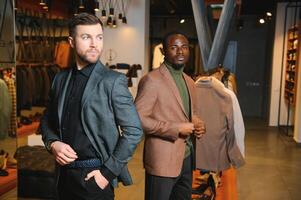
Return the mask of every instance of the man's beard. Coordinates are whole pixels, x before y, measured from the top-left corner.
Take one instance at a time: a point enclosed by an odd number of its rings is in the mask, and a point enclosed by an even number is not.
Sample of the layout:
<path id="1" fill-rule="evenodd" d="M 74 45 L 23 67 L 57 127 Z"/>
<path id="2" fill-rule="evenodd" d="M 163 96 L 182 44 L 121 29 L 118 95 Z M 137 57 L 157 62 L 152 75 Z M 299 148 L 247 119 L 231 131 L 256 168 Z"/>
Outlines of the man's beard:
<path id="1" fill-rule="evenodd" d="M 96 63 L 100 58 L 100 54 L 98 54 L 98 55 L 94 61 L 89 60 L 88 56 L 86 54 L 82 55 L 78 54 L 79 59 L 83 62 L 86 63 L 91 64 L 92 63 Z"/>
<path id="2" fill-rule="evenodd" d="M 181 70 L 179 69 L 184 68 L 184 64 L 171 64 L 172 67 L 176 70 Z"/>

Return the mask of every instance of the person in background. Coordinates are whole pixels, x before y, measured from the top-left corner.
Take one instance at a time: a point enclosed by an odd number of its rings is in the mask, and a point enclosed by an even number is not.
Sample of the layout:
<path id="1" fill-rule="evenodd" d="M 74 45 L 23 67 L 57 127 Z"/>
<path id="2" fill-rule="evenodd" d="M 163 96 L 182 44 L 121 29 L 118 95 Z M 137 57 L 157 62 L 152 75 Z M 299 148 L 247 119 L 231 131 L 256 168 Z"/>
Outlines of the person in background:
<path id="1" fill-rule="evenodd" d="M 139 83 L 137 96 L 135 100 L 135 104 L 140 117 L 145 134 L 144 159 L 144 166 L 146 170 L 145 185 L 145 200 L 190 200 L 191 198 L 193 153 L 192 134 L 199 138 L 205 133 L 205 124 L 197 116 L 193 115 L 194 104 L 196 103 L 194 96 L 194 81 L 184 73 L 183 70 L 189 58 L 189 43 L 187 37 L 177 32 L 173 32 L 166 35 L 163 41 L 163 48 L 165 59 L 163 65 L 144 76 Z"/>
<path id="2" fill-rule="evenodd" d="M 114 191 L 113 187 L 117 186 L 117 178 L 125 185 L 133 184 L 127 168 L 127 163 L 131 158 L 137 145 L 141 141 L 142 130 L 132 97 L 128 89 L 126 77 L 120 73 L 108 69 L 99 61 L 103 46 L 103 31 L 102 22 L 95 16 L 82 12 L 69 21 L 69 42 L 75 53 L 76 63 L 69 69 L 58 73 L 54 79 L 51 89 L 49 103 L 45 114 L 41 120 L 41 131 L 43 140 L 47 149 L 53 154 L 59 167 L 58 186 L 58 198 L 64 200 L 70 199 L 101 200 L 114 199 Z"/>

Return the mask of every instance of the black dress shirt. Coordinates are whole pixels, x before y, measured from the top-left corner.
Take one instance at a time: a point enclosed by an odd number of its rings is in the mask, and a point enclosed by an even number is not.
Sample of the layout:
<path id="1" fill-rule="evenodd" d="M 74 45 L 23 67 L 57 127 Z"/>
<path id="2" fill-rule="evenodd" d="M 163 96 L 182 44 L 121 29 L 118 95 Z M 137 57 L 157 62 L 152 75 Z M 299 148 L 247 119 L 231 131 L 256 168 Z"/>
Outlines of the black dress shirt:
<path id="1" fill-rule="evenodd" d="M 77 154 L 79 160 L 84 160 L 98 157 L 97 154 L 92 144 L 87 136 L 84 131 L 83 126 L 81 122 L 81 102 L 85 87 L 94 68 L 96 64 L 90 64 L 79 71 L 75 66 L 72 72 L 71 79 L 68 86 L 66 96 L 63 110 L 62 127 L 62 138 L 63 142 L 69 144 L 74 150 Z M 115 177 L 107 168 L 103 166 L 101 172 L 109 182 Z"/>
<path id="2" fill-rule="evenodd" d="M 97 156 L 91 143 L 85 133 L 81 121 L 81 101 L 84 90 L 87 82 L 94 67 L 94 65 L 88 65 L 81 70 L 77 70 L 74 66 L 72 73 L 70 81 L 67 90 L 63 111 L 62 126 L 62 138 L 63 142 L 68 144 L 74 149 L 77 154 L 79 160 L 84 160 L 98 157 Z"/>

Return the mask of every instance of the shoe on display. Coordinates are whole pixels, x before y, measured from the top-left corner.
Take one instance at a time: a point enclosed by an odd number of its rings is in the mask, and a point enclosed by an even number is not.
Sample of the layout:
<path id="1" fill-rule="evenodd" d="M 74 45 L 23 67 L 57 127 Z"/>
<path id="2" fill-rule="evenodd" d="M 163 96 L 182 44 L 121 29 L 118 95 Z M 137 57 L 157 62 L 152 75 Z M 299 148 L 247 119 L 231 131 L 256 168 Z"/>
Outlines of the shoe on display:
<path id="1" fill-rule="evenodd" d="M 0 169 L 0 176 L 8 176 L 10 174 L 5 170 Z"/>

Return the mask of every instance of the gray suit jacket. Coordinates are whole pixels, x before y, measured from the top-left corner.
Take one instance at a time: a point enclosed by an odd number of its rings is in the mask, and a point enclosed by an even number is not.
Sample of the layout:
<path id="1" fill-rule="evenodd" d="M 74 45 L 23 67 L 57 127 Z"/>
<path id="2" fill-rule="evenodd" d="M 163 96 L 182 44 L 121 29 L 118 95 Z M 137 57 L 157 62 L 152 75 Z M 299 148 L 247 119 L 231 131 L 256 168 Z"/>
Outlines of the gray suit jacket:
<path id="1" fill-rule="evenodd" d="M 127 87 L 127 78 L 122 74 L 108 69 L 98 62 L 93 70 L 85 88 L 82 99 L 81 122 L 82 120 L 84 130 L 96 151 L 99 158 L 108 169 L 114 174 L 126 185 L 133 184 L 127 168 L 127 162 L 130 160 L 137 145 L 141 141 L 142 131 L 139 118 L 134 105 L 132 97 Z M 50 101 L 46 112 L 41 121 L 41 128 L 43 139 L 45 145 L 54 140 L 61 140 L 61 122 L 64 102 L 67 89 L 71 77 L 72 69 L 58 73 L 54 79 L 50 93 Z M 113 186 L 117 186 L 117 179 L 114 179 Z"/>

